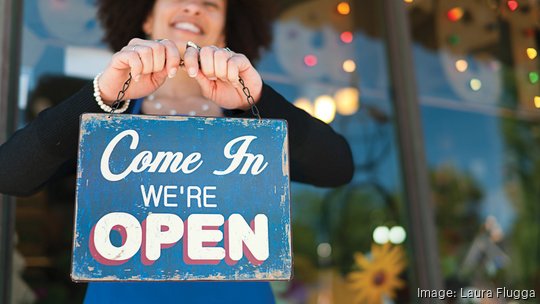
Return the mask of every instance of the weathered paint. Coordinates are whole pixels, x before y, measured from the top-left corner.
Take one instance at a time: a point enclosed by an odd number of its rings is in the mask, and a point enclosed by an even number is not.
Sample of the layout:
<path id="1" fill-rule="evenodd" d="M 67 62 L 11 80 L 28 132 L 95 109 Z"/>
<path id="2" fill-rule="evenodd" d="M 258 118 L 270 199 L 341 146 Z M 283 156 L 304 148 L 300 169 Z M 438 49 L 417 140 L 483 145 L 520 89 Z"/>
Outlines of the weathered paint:
<path id="1" fill-rule="evenodd" d="M 285 121 L 223 118 L 171 117 L 128 115 L 84 114 L 81 118 L 81 124 L 78 166 L 74 239 L 73 244 L 72 279 L 76 281 L 136 281 L 227 280 L 289 280 L 292 274 L 290 218 L 289 170 L 287 126 Z M 92 227 L 105 215 L 116 212 L 126 213 L 135 217 L 140 224 L 151 214 L 174 214 L 184 221 L 192 214 L 220 214 L 227 220 L 231 214 L 239 214 L 249 223 L 258 214 L 264 214 L 268 220 L 268 258 L 260 264 L 250 262 L 245 254 L 236 264 L 231 265 L 223 259 L 216 264 L 187 264 L 184 260 L 184 237 L 171 247 L 161 249 L 161 256 L 150 265 L 142 263 L 142 246 L 132 258 L 118 265 L 107 265 L 97 260 L 90 249 Z M 116 182 L 106 179 L 101 166 L 102 155 L 112 140 L 125 130 L 133 130 L 139 135 L 139 141 L 135 150 L 129 149 L 133 138 L 120 139 L 108 161 L 110 172 L 117 174 L 128 167 L 135 155 L 142 151 L 150 151 L 155 156 L 158 151 L 182 152 L 185 159 L 190 153 L 199 152 L 203 163 L 189 175 L 182 172 L 172 173 L 147 172 L 131 173 Z M 159 187 L 161 185 L 185 186 L 216 186 L 211 204 L 218 204 L 215 208 L 193 205 L 187 208 L 186 197 L 176 191 L 178 197 L 171 200 L 178 207 L 164 207 L 163 197 L 156 208 L 152 200 L 145 206 L 140 185 Z M 227 175 L 214 175 L 213 170 L 224 171 L 232 161 L 224 156 L 224 148 L 229 141 L 244 136 L 257 136 L 249 145 L 248 153 L 261 154 L 268 164 L 260 174 L 239 174 L 239 169 Z M 122 239 L 111 234 L 113 246 L 122 247 Z M 209 246 L 224 247 L 224 240 Z M 233 145 L 232 154 L 238 150 L 238 145 Z M 222 225 L 218 230 L 225 232 Z"/>

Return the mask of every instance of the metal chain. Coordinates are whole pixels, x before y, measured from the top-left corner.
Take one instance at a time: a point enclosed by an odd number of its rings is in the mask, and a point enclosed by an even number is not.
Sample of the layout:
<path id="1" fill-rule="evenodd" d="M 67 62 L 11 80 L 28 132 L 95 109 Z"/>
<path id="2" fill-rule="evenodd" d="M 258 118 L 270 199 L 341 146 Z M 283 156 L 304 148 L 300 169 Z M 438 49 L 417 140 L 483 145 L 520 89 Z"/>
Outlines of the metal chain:
<path id="1" fill-rule="evenodd" d="M 130 72 L 128 78 L 124 83 L 122 89 L 118 92 L 116 100 L 113 103 L 111 107 L 112 109 L 111 113 L 113 113 L 120 108 L 121 103 L 124 98 L 126 92 L 130 85 L 132 79 L 132 75 Z"/>
<path id="2" fill-rule="evenodd" d="M 258 109 L 255 103 L 255 101 L 251 94 L 249 89 L 245 84 L 242 78 L 240 77 L 239 76 L 239 81 L 242 86 L 242 90 L 244 94 L 246 97 L 248 104 L 250 105 L 252 114 L 260 120 L 261 120 L 261 117 Z"/>
<path id="3" fill-rule="evenodd" d="M 249 88 L 245 84 L 242 78 L 239 77 L 239 81 L 242 86 L 242 91 L 246 97 L 247 101 L 250 106 L 252 114 L 260 120 L 262 119 L 253 97 L 250 93 Z M 113 103 L 111 107 L 113 113 L 119 108 L 132 80 L 132 76 L 129 72 L 129 77 L 124 83 L 122 89 L 118 92 L 116 100 Z"/>

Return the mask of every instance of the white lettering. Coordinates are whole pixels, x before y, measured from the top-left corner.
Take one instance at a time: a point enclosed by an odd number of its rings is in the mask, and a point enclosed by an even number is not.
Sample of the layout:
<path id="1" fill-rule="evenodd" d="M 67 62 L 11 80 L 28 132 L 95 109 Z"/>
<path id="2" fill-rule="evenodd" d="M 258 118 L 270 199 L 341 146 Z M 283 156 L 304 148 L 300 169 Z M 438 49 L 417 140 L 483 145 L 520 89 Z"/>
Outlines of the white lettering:
<path id="1" fill-rule="evenodd" d="M 179 152 L 162 151 L 158 151 L 154 157 L 151 151 L 143 151 L 139 153 L 133 158 L 128 167 L 118 174 L 112 172 L 109 166 L 110 162 L 111 156 L 116 146 L 124 137 L 129 136 L 133 137 L 129 148 L 134 151 L 137 147 L 139 142 L 139 134 L 134 130 L 125 130 L 113 138 L 107 146 L 102 155 L 100 166 L 101 172 L 104 178 L 110 181 L 119 181 L 125 178 L 131 173 L 140 173 L 146 171 L 153 173 L 154 172 L 164 173 L 168 171 L 175 173 L 180 171 L 186 174 L 190 174 L 199 168 L 203 162 L 201 153 L 197 152 L 193 152 L 183 159 L 183 153 Z"/>
<path id="2" fill-rule="evenodd" d="M 93 236 L 91 240 L 97 253 L 107 261 L 121 261 L 128 260 L 138 252 L 142 242 L 142 229 L 138 220 L 131 214 L 120 212 L 113 212 L 102 217 L 96 224 L 93 230 Z M 117 247 L 110 242 L 110 233 L 116 226 L 120 226 L 123 230 L 123 244 Z"/>
<path id="3" fill-rule="evenodd" d="M 139 136 L 137 132 L 133 130 L 127 130 L 120 133 L 114 138 L 110 142 L 107 146 L 102 155 L 100 166 L 101 171 L 104 178 L 110 181 L 118 181 L 124 178 L 131 172 L 129 168 L 119 174 L 114 174 L 110 171 L 109 164 L 111 154 L 114 149 L 120 140 L 127 136 L 132 136 L 132 141 L 130 145 L 130 149 L 133 150 L 137 147 L 139 140 Z"/>
<path id="4" fill-rule="evenodd" d="M 268 259 L 269 255 L 268 230 L 268 219 L 266 215 L 262 214 L 257 214 L 253 221 L 253 227 L 250 227 L 240 214 L 232 214 L 228 220 L 228 237 L 227 241 L 228 255 L 229 259 L 233 261 L 239 261 L 243 256 L 243 246 L 245 243 L 246 253 L 250 261 L 254 264 Z"/>
<path id="5" fill-rule="evenodd" d="M 182 238 L 184 231 L 184 225 L 182 220 L 178 215 L 165 213 L 161 214 L 152 213 L 148 215 L 145 224 L 145 241 L 146 245 L 144 251 L 144 257 L 151 262 L 156 261 L 160 256 L 162 247 L 170 247 L 177 243 Z M 165 231 L 161 227 L 168 227 Z"/>
<path id="6" fill-rule="evenodd" d="M 148 190 L 148 194 L 145 190 L 144 184 L 140 186 L 141 189 L 141 193 L 143 197 L 144 206 L 149 207 L 150 199 L 154 202 L 154 206 L 157 207 L 159 206 L 159 202 L 161 197 L 163 186 L 159 186 L 158 189 L 159 189 L 157 193 L 156 192 L 154 185 L 150 185 Z"/>
<path id="7" fill-rule="evenodd" d="M 222 247 L 204 246 L 207 243 L 215 244 L 219 242 L 223 239 L 223 234 L 220 230 L 214 229 L 208 229 L 208 227 L 212 227 L 216 228 L 224 224 L 224 219 L 223 215 L 217 214 L 191 214 L 187 220 L 187 255 L 190 261 L 211 261 L 222 260 L 225 256 L 225 251 Z M 206 230 L 202 228 L 206 226 Z"/>
<path id="8" fill-rule="evenodd" d="M 177 188 L 177 186 L 165 186 L 164 205 L 166 207 L 176 207 L 178 206 L 177 203 L 170 203 L 169 200 L 171 198 L 176 198 L 177 196 L 177 195 L 173 193 L 169 193 L 169 190 L 176 190 Z"/>
<path id="9" fill-rule="evenodd" d="M 248 149 L 251 142 L 257 138 L 256 136 L 242 136 L 228 142 L 224 149 L 224 156 L 229 159 L 232 159 L 232 161 L 227 169 L 223 171 L 215 170 L 213 172 L 214 175 L 225 175 L 229 174 L 237 169 L 245 158 L 245 162 L 239 173 L 243 175 L 247 173 L 251 166 L 251 174 L 256 175 L 260 174 L 267 166 L 269 162 L 264 162 L 264 156 L 260 154 L 255 155 L 247 152 Z M 242 142 L 236 153 L 232 154 L 231 151 L 234 145 L 239 142 Z"/>

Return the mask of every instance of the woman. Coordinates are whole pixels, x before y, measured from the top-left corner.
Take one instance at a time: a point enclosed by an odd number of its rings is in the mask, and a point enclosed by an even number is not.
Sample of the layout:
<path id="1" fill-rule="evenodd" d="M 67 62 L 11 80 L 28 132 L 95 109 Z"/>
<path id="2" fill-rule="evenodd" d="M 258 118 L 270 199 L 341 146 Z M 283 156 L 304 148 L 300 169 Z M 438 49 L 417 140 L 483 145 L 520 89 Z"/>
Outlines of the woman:
<path id="1" fill-rule="evenodd" d="M 58 170 L 76 158 L 79 115 L 86 112 L 100 113 L 113 103 L 130 73 L 133 79 L 123 98 L 132 100 L 127 112 L 149 114 L 248 117 L 252 115 L 238 79 L 242 78 L 249 89 L 262 117 L 287 119 L 289 128 L 291 178 L 296 181 L 322 186 L 337 186 L 349 182 L 353 173 L 352 156 L 347 142 L 327 125 L 296 108 L 263 82 L 259 74 L 249 61 L 258 58 L 258 50 L 270 43 L 270 21 L 263 1 L 247 0 L 160 0 L 151 1 L 99 0 L 99 16 L 105 28 L 106 40 L 116 52 L 107 68 L 95 80 L 95 86 L 89 85 L 59 105 L 42 112 L 37 119 L 15 134 L 0 147 L 0 192 L 16 195 L 26 195 L 34 192 L 53 177 Z M 155 303 L 168 302 L 195 303 L 273 303 L 273 297 L 269 284 L 262 282 L 184 282 L 144 283 L 90 283 L 85 303 Z M 203 48 L 186 47 L 187 41 L 192 41 Z M 223 48 L 228 45 L 233 51 Z"/>

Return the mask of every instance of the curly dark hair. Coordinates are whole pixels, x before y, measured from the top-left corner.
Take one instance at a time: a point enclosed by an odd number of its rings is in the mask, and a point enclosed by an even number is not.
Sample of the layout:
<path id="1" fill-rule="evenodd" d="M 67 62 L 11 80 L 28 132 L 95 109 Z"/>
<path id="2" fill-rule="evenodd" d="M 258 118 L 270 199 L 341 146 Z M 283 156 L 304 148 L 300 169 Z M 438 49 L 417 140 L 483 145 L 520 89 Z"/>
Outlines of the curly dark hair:
<path id="1" fill-rule="evenodd" d="M 272 1 L 264 0 L 228 0 L 225 30 L 226 43 L 229 48 L 245 55 L 252 61 L 256 61 L 259 57 L 262 49 L 269 47 L 272 40 L 272 22 L 276 11 Z M 145 36 L 142 26 L 153 7 L 156 0 L 97 0 L 98 10 L 98 17 L 105 31 L 104 41 L 116 52 L 129 43 L 132 38 L 144 38 Z"/>

